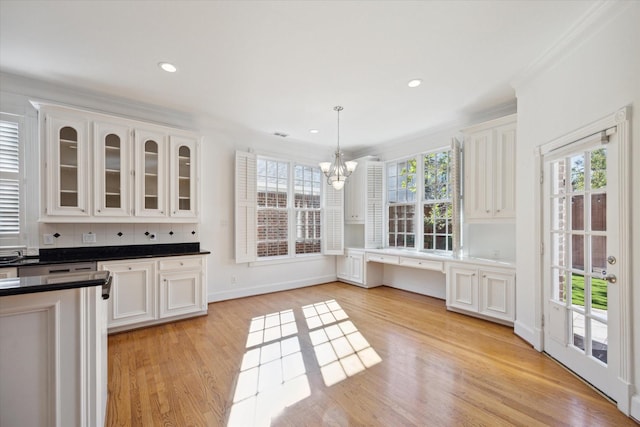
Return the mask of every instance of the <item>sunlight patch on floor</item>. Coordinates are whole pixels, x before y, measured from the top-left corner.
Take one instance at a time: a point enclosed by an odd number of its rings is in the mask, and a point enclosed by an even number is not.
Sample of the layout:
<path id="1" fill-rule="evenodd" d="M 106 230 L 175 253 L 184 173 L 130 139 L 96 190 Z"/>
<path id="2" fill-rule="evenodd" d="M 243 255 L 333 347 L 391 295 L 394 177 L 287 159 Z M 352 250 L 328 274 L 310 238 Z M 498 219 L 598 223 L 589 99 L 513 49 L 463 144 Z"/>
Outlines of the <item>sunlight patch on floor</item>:
<path id="1" fill-rule="evenodd" d="M 325 302 L 309 305 L 302 308 L 310 330 L 309 334 L 313 345 L 316 358 L 321 369 L 322 376 L 326 386 L 331 386 L 372 366 L 383 361 L 350 320 L 339 322 L 349 317 L 335 300 Z"/>
<path id="2" fill-rule="evenodd" d="M 272 419 L 284 409 L 309 396 L 311 392 L 302 355 L 295 318 L 292 309 L 255 318 L 251 321 L 246 345 L 248 349 L 244 355 L 238 377 L 232 406 L 227 426 L 232 427 L 261 426 L 269 426 Z"/>
<path id="3" fill-rule="evenodd" d="M 293 310 L 287 310 L 276 313 L 273 313 L 253 318 L 250 325 L 246 346 L 248 348 L 285 337 L 297 334 L 298 331 Z"/>

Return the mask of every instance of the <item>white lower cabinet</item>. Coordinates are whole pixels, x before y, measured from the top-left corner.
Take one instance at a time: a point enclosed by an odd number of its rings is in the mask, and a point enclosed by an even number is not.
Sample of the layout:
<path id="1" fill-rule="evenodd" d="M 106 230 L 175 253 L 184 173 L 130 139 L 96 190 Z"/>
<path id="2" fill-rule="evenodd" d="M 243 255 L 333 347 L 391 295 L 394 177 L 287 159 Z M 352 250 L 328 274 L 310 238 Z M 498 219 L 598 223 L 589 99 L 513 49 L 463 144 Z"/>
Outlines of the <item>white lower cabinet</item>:
<path id="1" fill-rule="evenodd" d="M 382 285 L 382 265 L 375 262 L 370 262 L 366 259 L 364 250 L 358 249 L 346 249 L 344 256 L 337 256 L 337 278 L 341 281 L 367 288 L 370 288 Z"/>
<path id="2" fill-rule="evenodd" d="M 362 285 L 364 282 L 364 277 L 363 273 L 364 269 L 364 252 L 351 250 L 347 250 L 343 256 L 337 256 L 337 277 L 342 280 Z"/>
<path id="3" fill-rule="evenodd" d="M 515 318 L 515 274 L 513 270 L 469 264 L 449 264 L 447 279 L 447 299 L 446 303 L 448 308 L 456 311 L 461 310 L 467 313 L 476 314 L 506 323 L 512 323 Z"/>
<path id="4" fill-rule="evenodd" d="M 163 318 L 199 312 L 206 309 L 206 297 L 203 285 L 203 258 L 197 258 L 159 260 L 160 270 L 159 276 L 160 302 L 160 308 L 159 317 Z"/>
<path id="5" fill-rule="evenodd" d="M 112 282 L 111 296 L 109 300 L 108 323 L 108 328 L 138 324 L 142 322 L 156 320 L 156 276 L 155 271 L 156 261 L 140 261 L 128 260 L 124 261 L 100 262 L 98 269 L 110 271 L 113 277 Z"/>
<path id="6" fill-rule="evenodd" d="M 182 256 L 180 257 L 167 257 L 142 260 L 109 261 L 99 263 L 98 268 L 102 270 L 109 270 L 113 276 L 111 296 L 109 303 L 108 325 L 110 333 L 165 322 L 173 319 L 190 317 L 207 313 L 205 280 L 206 272 L 204 256 Z"/>

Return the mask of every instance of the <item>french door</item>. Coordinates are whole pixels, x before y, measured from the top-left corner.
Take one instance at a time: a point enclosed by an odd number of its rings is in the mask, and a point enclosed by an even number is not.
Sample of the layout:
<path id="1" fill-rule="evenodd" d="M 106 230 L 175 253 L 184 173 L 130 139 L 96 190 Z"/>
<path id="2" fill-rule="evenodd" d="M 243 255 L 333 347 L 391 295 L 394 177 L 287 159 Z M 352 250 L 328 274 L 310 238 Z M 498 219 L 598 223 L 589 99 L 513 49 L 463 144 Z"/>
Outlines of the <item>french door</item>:
<path id="1" fill-rule="evenodd" d="M 618 222 L 619 218 L 618 141 L 615 134 L 608 136 L 605 131 L 550 152 L 544 156 L 544 292 L 544 350 L 614 400 L 619 397 L 620 339 L 620 296 L 618 279 L 620 264 L 618 260 L 620 251 Z"/>

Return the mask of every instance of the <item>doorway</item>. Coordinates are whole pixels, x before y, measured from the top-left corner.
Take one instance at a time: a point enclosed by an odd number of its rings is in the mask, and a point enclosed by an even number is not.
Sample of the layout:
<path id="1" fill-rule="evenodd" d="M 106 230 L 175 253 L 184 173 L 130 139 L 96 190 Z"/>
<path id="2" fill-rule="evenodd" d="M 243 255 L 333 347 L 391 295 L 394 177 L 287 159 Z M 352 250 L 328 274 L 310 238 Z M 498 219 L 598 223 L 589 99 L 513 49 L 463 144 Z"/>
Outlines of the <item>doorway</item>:
<path id="1" fill-rule="evenodd" d="M 629 413 L 629 372 L 630 354 L 626 351 L 630 344 L 630 323 L 627 275 L 626 240 L 620 236 L 629 230 L 624 195 L 628 184 L 624 175 L 619 172 L 627 170 L 625 159 L 620 150 L 626 151 L 625 140 L 627 132 L 620 132 L 620 126 L 603 123 L 599 130 L 594 132 L 593 127 L 582 132 L 585 136 L 579 139 L 558 141 L 543 148 L 542 165 L 542 179 L 543 257 L 542 262 L 544 351 L 615 401 L 623 412 Z"/>

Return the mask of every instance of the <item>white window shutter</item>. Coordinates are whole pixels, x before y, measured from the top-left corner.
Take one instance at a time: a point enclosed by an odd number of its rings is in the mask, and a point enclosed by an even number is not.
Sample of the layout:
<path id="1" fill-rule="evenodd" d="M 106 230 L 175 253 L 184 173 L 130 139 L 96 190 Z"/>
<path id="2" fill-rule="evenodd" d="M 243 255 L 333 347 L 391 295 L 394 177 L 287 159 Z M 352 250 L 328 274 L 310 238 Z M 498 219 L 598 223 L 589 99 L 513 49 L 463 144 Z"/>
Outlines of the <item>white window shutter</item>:
<path id="1" fill-rule="evenodd" d="M 20 229 L 20 123 L 8 115 L 3 114 L 0 117 L 0 238 L 3 239 L 2 244 L 10 246 L 19 243 Z"/>
<path id="2" fill-rule="evenodd" d="M 235 180 L 235 255 L 236 263 L 252 262 L 256 260 L 256 197 L 256 156 L 252 153 L 236 151 Z"/>
<path id="3" fill-rule="evenodd" d="M 383 233 L 384 229 L 383 218 L 383 179 L 384 167 L 381 162 L 369 162 L 367 165 L 366 177 L 367 181 L 367 201 L 365 225 L 365 248 L 383 248 Z"/>
<path id="4" fill-rule="evenodd" d="M 452 159 L 450 168 L 452 191 L 452 204 L 453 226 L 453 253 L 457 254 L 461 253 L 461 235 L 460 231 L 461 219 L 461 157 L 462 152 L 460 146 L 460 142 L 455 137 L 452 138 L 451 147 Z"/>
<path id="5" fill-rule="evenodd" d="M 332 186 L 327 184 L 326 180 L 323 180 L 324 210 L 323 211 L 324 216 L 323 233 L 323 254 L 328 255 L 344 255 L 344 190 L 335 190 Z"/>

